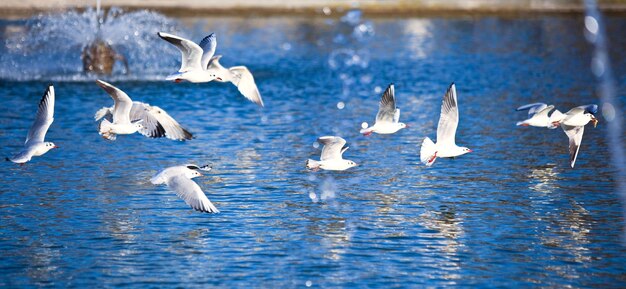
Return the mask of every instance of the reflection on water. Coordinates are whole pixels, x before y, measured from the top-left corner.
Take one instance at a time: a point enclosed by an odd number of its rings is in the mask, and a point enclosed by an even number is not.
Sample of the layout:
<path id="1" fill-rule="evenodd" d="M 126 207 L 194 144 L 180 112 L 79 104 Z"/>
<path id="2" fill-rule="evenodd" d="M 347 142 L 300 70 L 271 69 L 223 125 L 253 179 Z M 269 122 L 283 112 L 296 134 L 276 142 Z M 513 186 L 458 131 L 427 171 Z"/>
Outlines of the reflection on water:
<path id="1" fill-rule="evenodd" d="M 19 149 L 33 116 L 22 112 L 34 110 L 41 88 L 53 78 L 58 96 L 56 118 L 47 136 L 63 147 L 22 167 L 3 162 L 2 178 L 8 185 L 0 187 L 0 266 L 2 287 L 54 286 L 66 287 L 149 285 L 294 288 L 308 284 L 321 287 L 521 287 L 618 287 L 626 283 L 626 252 L 619 242 L 619 229 L 624 223 L 614 189 L 613 169 L 602 161 L 610 158 L 604 138 L 605 125 L 585 132 L 584 151 L 575 170 L 568 167 L 567 139 L 561 131 L 516 129 L 510 113 L 520 104 L 549 99 L 561 108 L 595 101 L 586 57 L 588 48 L 579 34 L 581 23 L 577 17 L 479 18 L 368 19 L 354 11 L 347 15 L 313 18 L 241 18 L 173 19 L 139 10 L 133 19 L 117 18 L 120 25 L 145 18 L 144 29 L 132 53 L 142 53 L 147 46 L 160 57 L 135 58 L 134 79 L 122 85 L 130 96 L 164 108 L 197 137 L 187 143 L 147 139 L 139 135 L 106 142 L 97 133 L 92 113 L 111 102 L 92 82 L 58 82 L 62 79 L 82 80 L 79 39 L 70 41 L 51 28 L 36 30 L 36 20 L 0 22 L 2 59 L 0 88 L 6 108 L 0 114 L 0 142 L 5 156 Z M 212 30 L 217 33 L 224 60 L 250 67 L 267 104 L 263 110 L 249 104 L 232 85 L 147 82 L 165 75 L 180 61 L 176 52 L 153 36 L 150 31 L 172 30 L 196 40 Z M 476 151 L 461 158 L 443 160 L 431 169 L 419 164 L 419 145 L 423 137 L 435 133 L 442 95 L 451 81 L 457 82 L 461 115 L 457 139 Z M 210 216 L 192 211 L 166 187 L 150 185 L 148 179 L 163 167 L 189 162 L 213 165 L 214 169 L 197 182 L 222 213 Z M 394 81 L 403 118 L 412 127 L 390 136 L 363 137 L 358 133 L 361 123 L 375 116 L 382 88 Z M 361 165 L 345 172 L 309 172 L 304 167 L 305 159 L 319 157 L 319 149 L 312 146 L 318 136 L 338 133 L 348 141 L 347 157 Z M 18 48 L 18 43 L 45 43 L 30 39 L 47 30 L 47 40 L 66 41 L 69 45 L 44 57 L 42 48 Z M 42 16 L 40 23 L 72 23 L 84 16 L 75 11 L 63 16 Z M 615 49 L 617 75 L 625 75 L 626 59 L 623 49 Z M 609 31 L 621 31 L 626 24 L 622 18 L 608 18 Z M 624 37 L 614 38 L 616 48 L 626 45 Z M 20 82 L 15 79 L 46 80 Z"/>

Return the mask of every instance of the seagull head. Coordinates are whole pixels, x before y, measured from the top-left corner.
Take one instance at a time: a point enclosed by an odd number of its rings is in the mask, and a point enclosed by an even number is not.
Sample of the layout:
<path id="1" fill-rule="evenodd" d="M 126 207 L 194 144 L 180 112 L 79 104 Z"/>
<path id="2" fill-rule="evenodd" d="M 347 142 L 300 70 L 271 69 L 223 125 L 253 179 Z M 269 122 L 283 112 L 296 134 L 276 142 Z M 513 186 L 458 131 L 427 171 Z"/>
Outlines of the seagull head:
<path id="1" fill-rule="evenodd" d="M 132 123 L 134 127 L 138 130 L 140 130 L 144 128 L 143 123 L 142 125 L 143 119 L 141 119 L 139 120 L 133 121 Z"/>
<path id="2" fill-rule="evenodd" d="M 474 151 L 466 147 L 461 147 L 462 153 L 463 154 L 470 153 Z"/>
<path id="3" fill-rule="evenodd" d="M 358 164 L 352 161 L 349 161 L 348 159 L 347 163 L 349 166 L 349 168 L 352 167 L 358 166 Z"/>
<path id="4" fill-rule="evenodd" d="M 203 176 L 200 172 L 196 171 L 197 170 L 188 169 L 186 173 L 185 171 L 186 178 L 187 177 L 191 179 L 198 177 Z"/>
<path id="5" fill-rule="evenodd" d="M 45 142 L 44 144 L 45 146 L 48 150 L 56 148 L 60 148 L 52 142 Z"/>
<path id="6" fill-rule="evenodd" d="M 599 121 L 598 120 L 593 114 L 590 114 L 590 120 L 592 123 L 594 127 L 594 129 L 597 125 Z"/>

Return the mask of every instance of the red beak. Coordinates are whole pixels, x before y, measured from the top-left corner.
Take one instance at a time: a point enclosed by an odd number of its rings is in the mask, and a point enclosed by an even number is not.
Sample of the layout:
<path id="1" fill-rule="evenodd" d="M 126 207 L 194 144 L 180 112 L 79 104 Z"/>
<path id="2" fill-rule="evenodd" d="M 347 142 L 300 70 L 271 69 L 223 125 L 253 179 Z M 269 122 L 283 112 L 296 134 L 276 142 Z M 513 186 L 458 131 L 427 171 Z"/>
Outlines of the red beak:
<path id="1" fill-rule="evenodd" d="M 54 148 L 58 148 L 60 147 L 56 145 L 54 146 L 52 147 Z"/>
<path id="2" fill-rule="evenodd" d="M 223 80 L 219 77 L 215 78 L 219 81 L 221 81 Z"/>
<path id="3" fill-rule="evenodd" d="M 468 152 L 470 152 L 470 153 L 474 151 L 471 149 L 470 148 Z"/>

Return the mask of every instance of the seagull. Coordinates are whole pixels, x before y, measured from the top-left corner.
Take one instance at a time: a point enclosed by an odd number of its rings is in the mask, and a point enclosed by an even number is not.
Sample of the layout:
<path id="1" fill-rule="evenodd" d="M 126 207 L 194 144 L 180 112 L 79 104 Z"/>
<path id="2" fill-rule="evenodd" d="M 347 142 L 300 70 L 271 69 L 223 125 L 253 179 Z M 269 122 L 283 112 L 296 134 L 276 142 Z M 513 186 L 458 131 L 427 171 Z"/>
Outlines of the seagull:
<path id="1" fill-rule="evenodd" d="M 184 80 L 195 83 L 209 82 L 215 80 L 221 82 L 230 82 L 236 86 L 242 95 L 251 101 L 263 107 L 264 105 L 260 94 L 251 72 L 244 66 L 237 66 L 229 68 L 223 67 L 219 62 L 221 55 L 214 55 L 216 50 L 217 42 L 214 32 L 207 36 L 198 44 L 186 39 L 170 34 L 162 32 L 158 32 L 158 36 L 177 47 L 181 52 L 182 56 L 181 67 L 178 72 L 167 77 L 166 80 L 172 80 L 178 83 Z"/>
<path id="2" fill-rule="evenodd" d="M 181 125 L 162 109 L 156 106 L 151 106 L 145 103 L 139 102 L 133 102 L 126 93 L 114 86 L 101 80 L 96 80 L 96 83 L 106 91 L 114 99 L 114 106 L 110 107 L 104 107 L 97 111 L 95 115 L 96 122 L 104 117 L 99 126 L 99 133 L 105 138 L 111 140 L 115 140 L 117 134 L 132 134 L 138 131 L 145 136 L 152 138 L 166 137 L 173 140 L 189 140 L 193 137 L 191 133 L 185 129 L 181 127 Z"/>
<path id="3" fill-rule="evenodd" d="M 598 109 L 598 105 L 593 104 L 576 107 L 567 112 L 559 119 L 554 121 L 552 125 L 559 126 L 559 124 L 568 137 L 569 141 L 570 165 L 573 169 L 575 164 L 580 146 L 581 144 L 584 131 L 584 126 L 590 122 L 593 124 L 594 128 L 598 125 L 598 121 L 595 115 Z"/>
<path id="4" fill-rule="evenodd" d="M 39 103 L 35 120 L 29 131 L 24 145 L 24 149 L 13 157 L 6 159 L 22 165 L 30 160 L 34 156 L 40 156 L 46 153 L 53 148 L 59 148 L 53 142 L 44 142 L 45 136 L 54 119 L 55 94 L 53 85 L 49 85 Z"/>
<path id="5" fill-rule="evenodd" d="M 517 111 L 528 110 L 528 114 L 529 118 L 523 121 L 517 122 L 516 126 L 523 126 L 546 127 L 552 129 L 557 128 L 553 124 L 554 119 L 562 116 L 561 112 L 557 110 L 554 111 L 551 116 L 547 115 L 554 109 L 555 105 L 548 105 L 544 103 L 534 103 L 521 106 L 516 109 Z"/>
<path id="6" fill-rule="evenodd" d="M 203 166 L 201 167 L 191 164 L 186 165 L 169 167 L 160 172 L 151 179 L 151 183 L 155 185 L 163 184 L 167 185 L 170 189 L 176 192 L 177 196 L 184 200 L 186 204 L 195 210 L 208 213 L 219 213 L 219 211 L 210 201 L 197 183 L 195 183 L 192 179 L 203 175 L 198 170 L 210 171 L 210 166 Z"/>
<path id="7" fill-rule="evenodd" d="M 454 82 L 452 83 L 444 96 L 441 108 L 441 112 L 437 130 L 437 143 L 435 144 L 431 139 L 427 137 L 423 140 L 420 151 L 420 161 L 429 167 L 433 164 L 437 157 L 453 158 L 473 151 L 466 147 L 460 147 L 455 144 L 455 136 L 459 120 L 459 115 L 456 90 Z"/>
<path id="8" fill-rule="evenodd" d="M 344 146 L 346 142 L 343 138 L 336 136 L 324 136 L 317 139 L 318 142 L 324 146 L 322 150 L 320 162 L 310 159 L 307 160 L 306 164 L 306 168 L 316 171 L 320 169 L 342 171 L 358 165 L 352 161 L 343 159 L 342 154 L 349 148 Z"/>
<path id="9" fill-rule="evenodd" d="M 379 110 L 376 116 L 376 120 L 374 125 L 368 128 L 365 128 L 359 131 L 364 135 L 369 136 L 374 132 L 380 134 L 392 134 L 408 126 L 406 124 L 399 122 L 400 113 L 400 109 L 396 107 L 394 84 L 392 83 L 386 89 L 381 98 L 379 105 Z"/>

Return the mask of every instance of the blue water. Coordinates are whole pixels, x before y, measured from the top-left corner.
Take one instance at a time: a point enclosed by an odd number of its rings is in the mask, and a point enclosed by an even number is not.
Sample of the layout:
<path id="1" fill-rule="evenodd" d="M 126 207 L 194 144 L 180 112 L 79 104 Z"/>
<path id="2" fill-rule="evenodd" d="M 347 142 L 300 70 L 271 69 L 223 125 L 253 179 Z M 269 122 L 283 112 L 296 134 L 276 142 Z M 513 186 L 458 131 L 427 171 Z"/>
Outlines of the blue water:
<path id="1" fill-rule="evenodd" d="M 561 110 L 598 101 L 594 95 L 595 82 L 589 67 L 592 48 L 584 41 L 582 16 L 545 16 L 525 18 L 489 17 L 379 19 L 321 18 L 264 18 L 168 19 L 166 25 L 144 29 L 176 31 L 199 40 L 207 31 L 216 31 L 223 65 L 246 65 L 253 71 L 266 105 L 262 110 L 240 96 L 234 86 L 227 84 L 176 84 L 157 80 L 177 70 L 178 52 L 155 36 L 147 40 L 161 57 L 154 63 L 131 62 L 131 77 L 118 71 L 108 79 L 136 100 L 160 106 L 196 135 L 194 140 L 183 142 L 129 135 L 112 142 L 100 138 L 92 114 L 113 102 L 89 77 L 81 74 L 80 46 L 66 52 L 43 46 L 25 52 L 13 46 L 26 21 L 1 21 L 2 59 L 13 59 L 0 69 L 0 91 L 5 108 L 0 111 L 0 152 L 7 157 L 20 150 L 42 92 L 49 81 L 55 85 L 57 97 L 55 119 L 46 138 L 61 147 L 20 167 L 7 161 L 0 164 L 0 285 L 4 287 L 147 287 L 289 288 L 300 287 L 529 287 L 616 288 L 626 286 L 626 249 L 621 242 L 622 208 L 615 193 L 603 119 L 596 129 L 587 126 L 575 170 L 568 167 L 567 138 L 562 131 L 514 127 L 526 114 L 515 112 L 514 107 L 539 100 L 554 104 Z M 461 120 L 456 142 L 475 151 L 456 159 L 439 159 L 431 169 L 419 164 L 419 146 L 425 135 L 435 139 L 442 94 L 452 80 L 457 84 Z M 165 167 L 187 163 L 210 164 L 215 168 L 197 181 L 221 213 L 214 215 L 195 212 L 166 187 L 149 184 L 149 178 Z M 381 92 L 392 81 L 403 121 L 412 126 L 393 135 L 360 136 L 358 132 L 362 122 L 373 122 Z M 320 149 L 313 146 L 316 138 L 323 135 L 341 135 L 351 148 L 343 156 L 361 165 L 344 172 L 309 172 L 303 167 L 307 158 L 319 158 Z M 611 17 L 606 20 L 618 91 L 626 90 L 625 18 Z M 43 60 L 27 66 L 25 56 Z"/>

